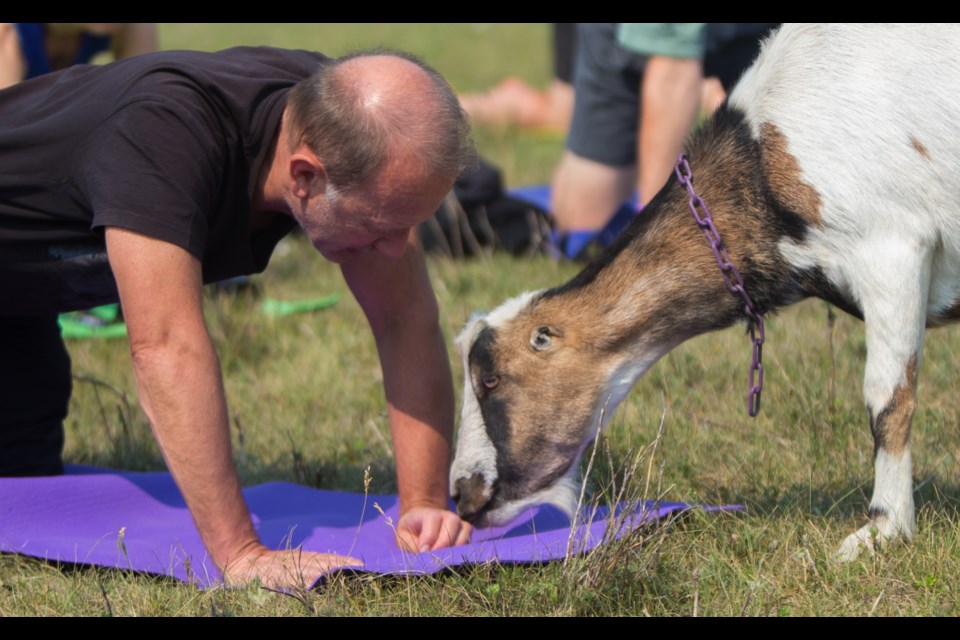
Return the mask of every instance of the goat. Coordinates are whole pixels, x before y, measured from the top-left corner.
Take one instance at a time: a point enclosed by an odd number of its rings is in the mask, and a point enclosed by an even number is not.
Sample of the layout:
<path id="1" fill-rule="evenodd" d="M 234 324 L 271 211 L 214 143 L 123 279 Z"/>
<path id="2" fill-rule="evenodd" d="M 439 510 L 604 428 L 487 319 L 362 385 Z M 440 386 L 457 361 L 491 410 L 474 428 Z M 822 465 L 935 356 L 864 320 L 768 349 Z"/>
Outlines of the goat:
<path id="1" fill-rule="evenodd" d="M 773 311 L 809 297 L 818 297 L 863 320 L 868 351 L 863 391 L 875 445 L 875 481 L 866 524 L 843 540 L 835 557 L 849 561 L 877 540 L 910 540 L 916 532 L 910 435 L 925 329 L 960 319 L 960 218 L 952 210 L 960 200 L 960 27 L 947 25 L 786 24 L 765 40 L 758 56 L 718 111 L 692 134 L 677 171 L 610 247 L 563 285 L 514 297 L 487 315 L 471 319 L 456 340 L 466 375 L 450 489 L 462 517 L 477 523 L 503 524 L 529 504 L 547 501 L 573 513 L 576 462 L 636 382 L 660 358 L 689 338 L 747 320 L 754 327 L 761 311 Z M 742 279 L 742 296 L 721 266 L 696 208 L 708 206 L 723 255 Z"/>

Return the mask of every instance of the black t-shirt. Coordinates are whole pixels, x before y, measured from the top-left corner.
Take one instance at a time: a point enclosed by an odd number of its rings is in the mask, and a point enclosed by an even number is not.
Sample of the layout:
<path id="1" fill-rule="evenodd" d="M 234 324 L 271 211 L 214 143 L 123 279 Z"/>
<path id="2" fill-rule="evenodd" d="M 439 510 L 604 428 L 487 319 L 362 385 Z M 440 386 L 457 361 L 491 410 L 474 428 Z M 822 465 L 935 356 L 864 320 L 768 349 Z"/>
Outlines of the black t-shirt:
<path id="1" fill-rule="evenodd" d="M 278 241 L 296 225 L 291 217 L 279 216 L 266 229 L 250 233 L 251 197 L 259 169 L 279 126 L 288 90 L 329 58 L 317 53 L 260 47 L 239 47 L 215 53 L 179 51 L 153 53 L 99 66 L 81 65 L 33 79 L 0 91 L 0 314 L 13 315 L 59 312 L 117 301 L 116 285 L 106 257 L 104 226 L 124 227 L 180 246 L 201 260 L 205 283 L 264 270 Z"/>

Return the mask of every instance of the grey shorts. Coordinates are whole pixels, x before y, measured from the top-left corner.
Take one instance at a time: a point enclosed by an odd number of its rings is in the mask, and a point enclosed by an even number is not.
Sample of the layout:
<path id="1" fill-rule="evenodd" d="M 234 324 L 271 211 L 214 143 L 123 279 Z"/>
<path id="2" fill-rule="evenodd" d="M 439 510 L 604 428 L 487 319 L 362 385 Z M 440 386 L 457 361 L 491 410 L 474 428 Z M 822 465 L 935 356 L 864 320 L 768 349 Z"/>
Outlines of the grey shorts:
<path id="1" fill-rule="evenodd" d="M 636 164 L 641 81 L 647 57 L 630 51 L 617 44 L 617 23 L 580 23 L 574 76 L 575 98 L 574 113 L 567 140 L 567 148 L 579 156 L 613 167 L 628 167 Z M 761 39 L 778 25 L 770 23 L 709 23 L 707 27 L 707 51 L 704 62 L 705 75 L 718 77 L 728 92 L 759 52 Z"/>
<path id="2" fill-rule="evenodd" d="M 616 23 L 580 23 L 574 80 L 575 94 L 575 107 L 566 145 L 568 149 L 577 155 L 609 166 L 624 167 L 636 164 L 640 85 L 646 57 L 626 50 L 618 46 L 616 38 Z"/>

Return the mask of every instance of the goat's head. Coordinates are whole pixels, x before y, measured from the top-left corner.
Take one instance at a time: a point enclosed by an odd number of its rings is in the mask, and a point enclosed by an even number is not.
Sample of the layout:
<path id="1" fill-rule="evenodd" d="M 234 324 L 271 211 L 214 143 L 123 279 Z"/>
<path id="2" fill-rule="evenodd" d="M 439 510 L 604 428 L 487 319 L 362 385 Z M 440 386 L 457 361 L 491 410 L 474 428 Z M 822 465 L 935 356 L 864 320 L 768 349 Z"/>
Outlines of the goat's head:
<path id="1" fill-rule="evenodd" d="M 565 306 L 534 291 L 509 300 L 488 315 L 472 317 L 456 340 L 464 368 L 464 388 L 456 454 L 451 471 L 451 491 L 462 517 L 480 525 L 500 525 L 512 520 L 524 507 L 536 503 L 551 503 L 572 515 L 576 505 L 575 480 L 578 460 L 608 414 L 630 389 L 615 382 L 618 358 L 598 350 L 586 324 L 565 313 Z"/>

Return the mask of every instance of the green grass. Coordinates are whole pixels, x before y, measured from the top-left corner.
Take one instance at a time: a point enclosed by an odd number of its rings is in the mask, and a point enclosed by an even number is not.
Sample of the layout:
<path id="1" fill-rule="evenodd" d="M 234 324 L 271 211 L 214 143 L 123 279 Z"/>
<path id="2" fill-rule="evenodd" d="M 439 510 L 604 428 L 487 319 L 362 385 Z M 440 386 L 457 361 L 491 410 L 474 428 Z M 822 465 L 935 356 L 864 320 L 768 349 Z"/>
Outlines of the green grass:
<path id="1" fill-rule="evenodd" d="M 27 616 L 622 616 L 955 616 L 960 614 L 960 492 L 957 473 L 960 442 L 956 371 L 960 365 L 960 326 L 930 331 L 920 376 L 919 404 L 912 437 L 919 531 L 916 541 L 841 566 L 828 559 L 843 538 L 862 524 L 873 481 L 872 442 L 860 393 L 865 354 L 862 323 L 841 314 L 830 335 L 826 304 L 807 300 L 769 319 L 764 356 L 766 372 L 762 411 L 756 419 L 748 418 L 744 405 L 751 346 L 741 327 L 701 336 L 679 347 L 654 366 L 620 408 L 595 452 L 588 497 L 592 501 L 645 497 L 697 503 L 745 505 L 744 513 L 697 514 L 604 546 L 589 555 L 540 567 L 480 566 L 426 577 L 337 576 L 321 591 L 282 596 L 257 588 L 198 590 L 175 581 L 110 570 L 57 567 L 19 556 L 0 556 L 0 615 Z M 314 298 L 338 291 L 342 296 L 335 308 L 277 319 L 263 315 L 253 297 L 207 297 L 207 317 L 225 372 L 238 468 L 246 485 L 278 480 L 347 491 L 362 491 L 365 468 L 373 475 L 370 492 L 396 491 L 377 356 L 363 316 L 333 265 L 323 261 L 300 235 L 283 242 L 266 273 L 256 279 L 264 293 L 276 298 Z M 383 45 L 410 48 L 440 68 L 460 91 L 484 88 L 508 72 L 544 82 L 549 72 L 547 25 L 234 25 L 163 25 L 164 46 L 214 49 L 243 42 L 317 48 L 336 54 L 356 46 Z M 70 342 L 77 380 L 68 423 L 67 461 L 146 470 L 164 467 L 137 403 L 124 340 Z M 574 265 L 497 255 L 489 259 L 429 262 L 447 336 L 454 337 L 472 310 L 489 309 L 523 290 L 558 284 L 576 273 Z M 563 142 L 513 131 L 477 131 L 481 153 L 503 167 L 510 185 L 547 181 Z M 451 347 L 458 402 L 462 375 Z"/>

